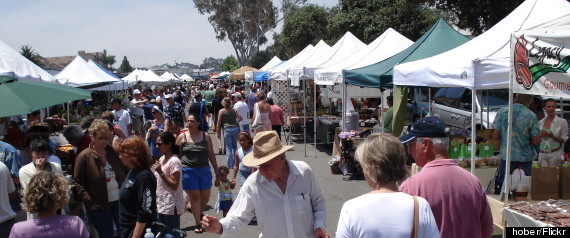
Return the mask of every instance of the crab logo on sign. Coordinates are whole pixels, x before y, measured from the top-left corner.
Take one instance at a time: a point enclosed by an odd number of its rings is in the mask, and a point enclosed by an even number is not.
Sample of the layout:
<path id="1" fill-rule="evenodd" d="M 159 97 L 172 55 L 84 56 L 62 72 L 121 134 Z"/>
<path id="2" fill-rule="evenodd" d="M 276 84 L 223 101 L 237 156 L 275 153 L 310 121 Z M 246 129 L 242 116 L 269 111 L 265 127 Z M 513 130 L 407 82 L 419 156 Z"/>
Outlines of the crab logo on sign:
<path id="1" fill-rule="evenodd" d="M 525 89 L 529 90 L 533 87 L 534 83 L 547 74 L 551 72 L 566 73 L 570 66 L 570 56 L 560 55 L 564 48 L 565 47 L 548 47 L 540 46 L 538 37 L 529 43 L 523 34 L 517 40 L 514 51 L 514 70 L 517 83 L 522 84 Z M 539 62 L 529 65 L 529 58 L 532 58 Z"/>

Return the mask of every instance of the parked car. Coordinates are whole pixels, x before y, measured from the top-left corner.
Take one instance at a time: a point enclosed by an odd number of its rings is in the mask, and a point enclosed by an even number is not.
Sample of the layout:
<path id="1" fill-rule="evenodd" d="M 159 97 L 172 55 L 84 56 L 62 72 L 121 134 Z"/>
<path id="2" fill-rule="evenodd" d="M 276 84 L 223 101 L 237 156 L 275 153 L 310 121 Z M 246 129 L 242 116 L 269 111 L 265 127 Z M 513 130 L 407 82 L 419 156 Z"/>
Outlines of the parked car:
<path id="1" fill-rule="evenodd" d="M 471 126 L 472 108 L 472 90 L 465 88 L 442 88 L 433 96 L 432 111 L 432 115 L 440 117 L 448 126 L 466 130 L 470 130 Z M 498 89 L 496 90 L 482 90 L 477 91 L 476 112 L 476 129 L 489 129 L 499 109 L 508 106 L 508 89 Z"/>
<path id="2" fill-rule="evenodd" d="M 429 113 L 429 106 L 430 92 L 431 94 L 431 99 L 436 94 L 439 88 L 411 88 L 408 95 L 407 106 L 407 119 L 412 121 L 410 122 L 414 122 L 419 118 L 427 116 Z"/>

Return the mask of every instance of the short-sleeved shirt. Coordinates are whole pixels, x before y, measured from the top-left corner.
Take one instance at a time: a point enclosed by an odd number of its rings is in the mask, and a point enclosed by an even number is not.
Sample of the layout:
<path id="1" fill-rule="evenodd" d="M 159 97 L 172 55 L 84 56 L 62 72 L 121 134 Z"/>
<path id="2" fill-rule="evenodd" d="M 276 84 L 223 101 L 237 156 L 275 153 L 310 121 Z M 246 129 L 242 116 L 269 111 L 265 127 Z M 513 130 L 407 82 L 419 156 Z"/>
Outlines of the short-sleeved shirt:
<path id="1" fill-rule="evenodd" d="M 215 92 L 212 90 L 207 90 L 205 91 L 204 91 L 202 95 L 203 95 L 203 97 L 206 101 L 206 105 L 210 106 L 212 104 L 212 100 L 214 99 Z"/>
<path id="2" fill-rule="evenodd" d="M 226 182 L 220 180 L 220 183 L 218 187 L 218 191 L 221 195 L 220 196 L 222 201 L 225 201 L 232 200 L 232 192 L 230 182 L 228 179 Z"/>
<path id="3" fill-rule="evenodd" d="M 176 102 L 171 106 L 172 105 L 168 105 L 164 110 L 165 115 L 166 113 L 166 119 L 179 123 L 178 125 L 182 126 L 184 125 L 183 120 L 184 112 L 182 107 L 182 105 Z"/>
<path id="4" fill-rule="evenodd" d="M 431 208 L 442 238 L 471 237 L 487 237 L 492 234 L 494 228 L 492 214 L 486 196 L 485 191 L 476 177 L 464 169 L 456 165 L 453 159 L 438 159 L 427 163 L 420 172 L 404 181 L 399 188 L 400 191 L 426 199 Z"/>
<path id="5" fill-rule="evenodd" d="M 113 113 L 114 115 L 114 119 L 113 123 L 119 126 L 123 131 L 127 137 L 130 136 L 130 132 L 128 129 L 128 125 L 131 124 L 132 124 L 131 118 L 129 112 L 121 108 L 120 110 L 116 111 L 114 109 Z"/>
<path id="6" fill-rule="evenodd" d="M 534 160 L 537 154 L 535 148 L 532 144 L 532 138 L 538 135 L 540 132 L 538 121 L 536 116 L 537 115 L 521 104 L 515 103 L 513 106 L 513 118 L 511 138 L 512 138 L 511 152 L 512 154 L 511 161 L 522 162 L 526 162 Z M 507 135 L 508 123 L 508 106 L 499 110 L 492 125 L 493 128 L 500 131 L 502 140 L 501 143 L 500 155 L 501 159 L 506 160 Z"/>
<path id="7" fill-rule="evenodd" d="M 9 144 L 2 141 L 0 141 L 0 162 L 4 163 L 6 165 L 10 172 L 13 177 L 18 177 L 18 172 L 22 165 L 22 162 L 17 149 L 13 146 Z"/>
<path id="8" fill-rule="evenodd" d="M 383 123 L 384 123 L 384 126 L 385 132 L 392 132 L 393 113 L 393 107 L 390 107 L 386 112 Z"/>
<path id="9" fill-rule="evenodd" d="M 256 94 L 252 92 L 246 96 L 246 103 L 248 107 L 250 115 L 254 114 L 253 113 L 254 104 L 257 102 L 256 95 Z"/>
<path id="10" fill-rule="evenodd" d="M 142 169 L 140 170 L 131 170 L 121 186 L 119 192 L 119 208 L 120 222 L 121 226 L 134 227 L 136 222 L 143 223 L 152 223 L 157 217 L 156 210 L 157 212 L 156 201 L 156 189 L 157 183 L 154 174 L 148 169 Z"/>
<path id="11" fill-rule="evenodd" d="M 6 221 L 15 217 L 16 213 L 12 209 L 10 205 L 9 196 L 8 194 L 14 192 L 16 189 L 13 181 L 9 171 L 7 167 L 4 163 L 0 162 L 0 220 L 0 224 Z"/>
<path id="12" fill-rule="evenodd" d="M 271 105 L 270 108 L 271 111 L 270 116 L 270 120 L 272 125 L 277 125 L 281 126 L 284 123 L 283 112 L 279 106 L 275 105 Z"/>
<path id="13" fill-rule="evenodd" d="M 249 124 L 249 121 L 248 116 L 249 110 L 247 104 L 243 101 L 239 100 L 241 101 L 236 102 L 233 107 L 234 109 L 235 110 L 241 115 L 242 119 L 240 122 L 240 125 L 245 125 Z"/>
<path id="14" fill-rule="evenodd" d="M 157 209 L 158 213 L 168 215 L 182 215 L 185 211 L 185 201 L 182 186 L 182 175 L 179 179 L 179 184 L 178 189 L 174 190 L 166 184 L 162 177 L 155 171 L 155 175 L 157 179 L 157 188 L 156 192 L 157 200 Z M 159 161 L 163 163 L 162 168 L 163 173 L 170 176 L 177 171 L 181 173 L 182 165 L 180 159 L 175 155 L 171 156 L 166 163 L 162 162 L 166 159 L 163 155 Z M 176 209 L 177 214 L 174 213 L 175 209 Z"/>

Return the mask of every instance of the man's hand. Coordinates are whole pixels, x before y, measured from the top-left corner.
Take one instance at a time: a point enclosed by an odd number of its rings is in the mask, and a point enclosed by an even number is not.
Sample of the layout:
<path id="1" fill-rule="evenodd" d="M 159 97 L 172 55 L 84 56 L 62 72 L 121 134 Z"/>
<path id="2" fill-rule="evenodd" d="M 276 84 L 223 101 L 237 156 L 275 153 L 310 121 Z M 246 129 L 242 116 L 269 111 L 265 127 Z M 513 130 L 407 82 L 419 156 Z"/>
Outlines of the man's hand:
<path id="1" fill-rule="evenodd" d="M 204 215 L 202 218 L 201 225 L 202 223 L 202 227 L 206 232 L 215 233 L 220 233 L 222 226 L 218 219 L 212 216 L 208 215 Z"/>
<path id="2" fill-rule="evenodd" d="M 326 232 L 324 229 L 325 228 L 319 228 L 315 229 L 314 233 L 314 237 L 317 238 L 330 238 L 330 237 Z"/>

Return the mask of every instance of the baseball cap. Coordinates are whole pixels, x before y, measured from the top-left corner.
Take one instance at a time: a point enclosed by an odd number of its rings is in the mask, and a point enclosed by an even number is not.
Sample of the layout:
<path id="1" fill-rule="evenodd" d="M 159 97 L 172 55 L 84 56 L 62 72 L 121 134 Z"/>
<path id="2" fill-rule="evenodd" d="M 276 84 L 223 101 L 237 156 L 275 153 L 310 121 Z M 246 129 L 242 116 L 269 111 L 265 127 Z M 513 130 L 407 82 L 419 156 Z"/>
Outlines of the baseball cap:
<path id="1" fill-rule="evenodd" d="M 139 89 L 135 89 L 133 92 L 133 94 L 141 94 L 141 91 Z"/>
<path id="2" fill-rule="evenodd" d="M 241 98 L 242 97 L 241 93 L 237 92 L 236 92 L 232 94 L 232 96 Z"/>
<path id="3" fill-rule="evenodd" d="M 445 132 L 446 127 L 445 124 L 439 117 L 432 116 L 430 117 L 425 117 L 414 122 L 411 127 L 408 134 L 399 137 L 400 143 L 406 143 L 413 139 L 417 137 L 445 137 L 447 136 Z"/>

